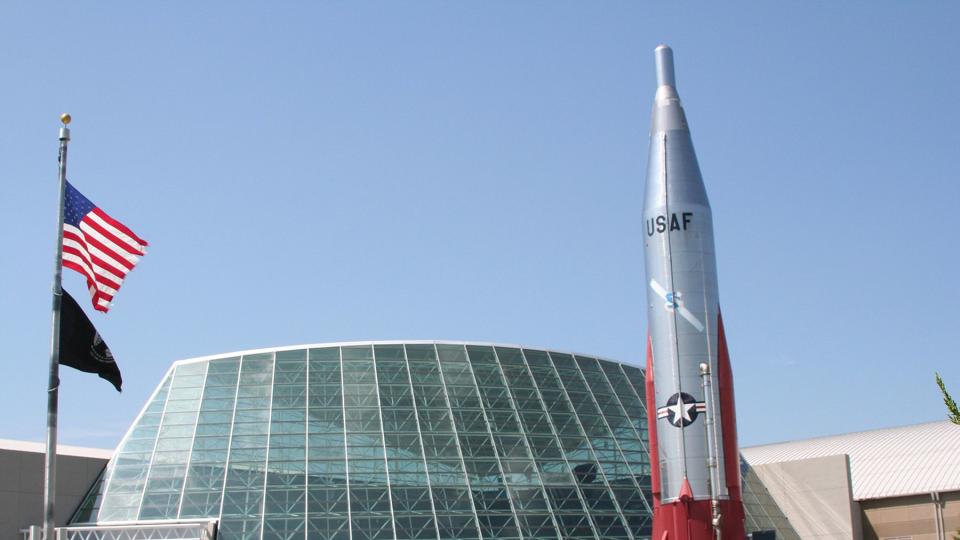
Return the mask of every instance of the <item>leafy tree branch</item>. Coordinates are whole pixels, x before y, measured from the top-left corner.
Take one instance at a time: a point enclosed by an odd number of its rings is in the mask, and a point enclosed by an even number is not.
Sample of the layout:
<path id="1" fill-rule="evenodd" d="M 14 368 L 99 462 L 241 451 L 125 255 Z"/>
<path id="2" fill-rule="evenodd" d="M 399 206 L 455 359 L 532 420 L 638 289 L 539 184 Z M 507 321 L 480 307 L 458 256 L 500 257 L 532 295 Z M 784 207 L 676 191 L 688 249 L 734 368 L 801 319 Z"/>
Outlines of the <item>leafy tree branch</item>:
<path id="1" fill-rule="evenodd" d="M 944 402 L 948 411 L 948 418 L 955 424 L 960 425 L 960 408 L 948 392 L 942 379 L 938 373 L 935 372 L 936 382 L 942 393 Z"/>

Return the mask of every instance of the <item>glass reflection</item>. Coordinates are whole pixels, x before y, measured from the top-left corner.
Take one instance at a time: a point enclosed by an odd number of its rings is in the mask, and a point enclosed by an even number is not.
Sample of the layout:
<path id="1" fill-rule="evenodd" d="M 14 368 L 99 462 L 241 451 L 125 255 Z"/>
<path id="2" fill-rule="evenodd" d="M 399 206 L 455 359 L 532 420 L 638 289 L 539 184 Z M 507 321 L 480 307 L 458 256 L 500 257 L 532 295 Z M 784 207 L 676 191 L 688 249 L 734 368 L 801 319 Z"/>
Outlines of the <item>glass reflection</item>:
<path id="1" fill-rule="evenodd" d="M 475 539 L 648 538 L 650 534 L 649 483 L 643 376 L 638 368 L 585 356 L 514 347 L 448 343 L 394 343 L 302 348 L 178 363 L 170 371 L 120 445 L 116 455 L 77 510 L 72 523 L 166 519 L 219 518 L 222 538 L 279 539 Z M 765 526 L 780 522 L 764 498 L 752 503 Z"/>

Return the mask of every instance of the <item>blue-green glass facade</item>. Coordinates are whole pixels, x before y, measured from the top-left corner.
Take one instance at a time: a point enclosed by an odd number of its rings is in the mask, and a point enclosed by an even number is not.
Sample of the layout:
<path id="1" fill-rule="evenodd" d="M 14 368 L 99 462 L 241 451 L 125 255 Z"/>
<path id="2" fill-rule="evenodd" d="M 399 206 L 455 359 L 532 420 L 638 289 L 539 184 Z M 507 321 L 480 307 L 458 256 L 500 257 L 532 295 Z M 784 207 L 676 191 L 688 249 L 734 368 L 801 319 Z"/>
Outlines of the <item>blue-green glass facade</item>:
<path id="1" fill-rule="evenodd" d="M 204 519 L 218 519 L 220 538 L 251 540 L 332 539 L 340 540 L 639 539 L 650 536 L 649 472 L 643 378 L 639 368 L 587 356 L 509 346 L 461 343 L 368 343 L 290 348 L 178 362 L 172 368 L 125 437 L 106 470 L 71 520 L 73 524 L 106 524 Z"/>

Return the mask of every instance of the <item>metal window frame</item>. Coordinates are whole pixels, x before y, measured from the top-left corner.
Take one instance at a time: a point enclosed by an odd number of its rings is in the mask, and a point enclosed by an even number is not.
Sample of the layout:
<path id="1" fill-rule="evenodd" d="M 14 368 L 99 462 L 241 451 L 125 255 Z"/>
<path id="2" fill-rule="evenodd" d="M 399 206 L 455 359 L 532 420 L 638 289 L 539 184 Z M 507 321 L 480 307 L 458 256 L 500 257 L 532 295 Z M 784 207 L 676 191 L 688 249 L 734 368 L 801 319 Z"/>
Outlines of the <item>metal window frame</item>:
<path id="1" fill-rule="evenodd" d="M 598 469 L 598 477 L 603 477 L 603 485 L 607 490 L 625 530 L 630 539 L 637 540 L 626 521 L 626 517 L 614 494 L 608 478 L 596 455 L 594 444 L 584 428 L 578 412 L 567 390 L 567 386 L 560 374 L 553 359 L 552 354 L 548 351 L 547 353 L 563 394 L 571 408 L 571 412 L 582 435 L 589 445 L 589 452 Z M 560 354 L 569 354 L 579 373 L 595 406 L 599 409 L 590 386 L 576 362 L 576 355 L 568 353 Z M 584 499 L 585 507 L 592 520 L 592 512 Z M 578 490 L 581 488 L 577 483 Z"/>
<path id="2" fill-rule="evenodd" d="M 543 347 L 526 346 L 519 344 L 492 342 L 450 340 L 452 341 L 436 340 L 373 340 L 371 341 L 348 341 L 304 344 L 237 351 L 177 360 L 173 364 L 172 369 L 180 365 L 234 357 L 250 356 L 258 354 L 274 353 L 301 349 L 361 346 L 392 345 L 419 345 L 484 346 L 525 349 L 542 351 L 548 353 L 557 353 L 575 355 L 592 356 L 599 359 L 621 364 L 616 360 L 573 351 L 564 351 Z"/>
<path id="3" fill-rule="evenodd" d="M 635 434 L 643 449 L 649 458 L 649 452 L 648 445 L 644 443 L 642 435 L 637 431 L 635 426 L 632 421 L 620 396 L 612 384 L 607 373 L 603 370 L 603 366 L 599 364 L 600 360 L 594 358 L 598 363 L 600 369 L 605 379 L 613 394 L 616 398 L 624 417 L 630 421 L 631 429 Z M 652 507 L 644 494 L 642 488 L 636 480 L 636 476 L 631 475 L 640 492 L 646 508 L 650 514 L 652 520 Z M 613 438 L 623 460 L 627 463 L 619 441 L 614 434 Z M 606 419 L 604 414 L 604 421 L 608 423 L 608 428 L 613 434 L 613 431 Z M 648 463 L 652 470 L 654 463 Z M 629 379 L 627 381 L 629 386 Z"/>
<path id="4" fill-rule="evenodd" d="M 206 385 L 209 373 L 210 363 L 205 364 L 204 372 L 203 383 L 195 417 L 193 433 L 185 464 L 185 469 L 176 514 L 176 519 L 180 519 L 187 481 L 189 474 L 193 451 L 196 441 L 196 437 L 199 425 L 199 413 L 201 412 L 203 404 L 203 399 L 206 393 Z M 159 431 L 158 433 L 158 441 L 159 439 Z"/>
<path id="5" fill-rule="evenodd" d="M 439 376 L 448 411 L 450 415 L 450 422 L 454 437 L 459 458 L 463 473 L 468 496 L 470 501 L 471 509 L 478 538 L 483 540 L 484 536 L 480 524 L 476 503 L 473 496 L 473 489 L 467 469 L 459 437 L 459 431 L 454 420 L 449 393 L 443 371 L 443 364 L 441 360 L 438 347 L 439 343 L 432 343 L 435 358 L 439 371 Z M 467 364 L 468 368 L 472 376 L 472 367 L 469 362 L 464 344 L 464 357 Z M 437 521 L 438 537 L 440 525 L 435 513 L 435 521 Z"/>
<path id="6" fill-rule="evenodd" d="M 553 524 L 558 540 L 562 540 L 561 528 L 549 497 L 546 491 L 545 485 L 530 444 L 529 436 L 524 425 L 513 394 L 513 390 L 506 378 L 502 363 L 499 358 L 497 347 L 493 347 L 494 357 L 500 371 L 500 375 L 504 385 L 507 390 L 509 401 L 518 423 L 518 428 L 529 458 L 533 465 L 534 471 L 539 482 L 538 487 L 543 497 L 548 510 L 550 519 Z M 520 357 L 526 370 L 526 361 L 521 349 L 517 349 L 520 353 Z M 527 369 L 527 374 L 533 384 L 533 379 Z M 518 526 L 519 524 L 519 515 L 517 515 Z M 496 440 L 493 445 L 496 447 Z M 512 491 L 510 495 L 512 499 Z M 508 487 L 509 490 L 513 489 Z"/>
<path id="7" fill-rule="evenodd" d="M 164 387 L 164 382 L 169 380 L 171 385 L 173 374 L 178 365 L 176 364 L 170 366 L 160 383 L 148 399 L 146 403 L 129 428 L 113 453 L 104 471 L 104 485 L 103 492 L 101 496 L 101 504 L 97 511 L 96 519 L 95 523 L 106 523 L 100 520 L 100 516 L 103 510 L 103 503 L 109 491 L 116 465 L 116 460 L 130 437 L 139 424 L 148 409 Z M 167 394 L 164 398 L 164 406 L 161 415 L 161 425 L 162 423 L 162 417 L 166 407 L 166 402 L 169 395 L 169 386 L 167 392 Z M 160 424 L 158 424 L 156 437 L 159 438 L 159 432 Z M 152 452 L 150 458 L 152 464 L 153 456 Z M 109 522 L 117 522 L 115 519 Z M 156 446 L 156 439 L 154 443 Z"/>
<path id="8" fill-rule="evenodd" d="M 646 399 L 641 396 L 636 386 L 624 369 L 623 364 L 612 362 L 616 364 L 627 382 L 629 387 L 633 392 L 641 406 L 643 410 L 644 414 L 643 420 L 646 421 L 648 412 Z M 646 448 L 649 455 L 649 437 L 644 447 Z M 646 376 L 645 370 L 638 368 L 643 375 Z M 642 434 L 638 431 L 642 443 L 644 440 Z M 649 434 L 651 428 L 648 423 L 647 428 Z M 655 464 L 659 468 L 659 464 L 650 463 L 652 468 Z M 630 418 L 629 415 L 626 417 Z M 635 425 L 634 428 L 636 432 Z"/>
<path id="9" fill-rule="evenodd" d="M 233 438 L 235 429 L 237 404 L 244 364 L 244 358 L 249 355 L 241 355 L 238 359 L 237 379 L 232 413 L 231 417 L 230 432 L 228 438 L 227 457 L 224 463 L 224 470 L 222 486 L 220 492 L 220 508 L 218 514 L 218 518 L 222 519 L 224 505 L 225 503 L 225 492 L 233 450 Z"/>
<path id="10" fill-rule="evenodd" d="M 499 450 L 493 435 L 493 431 L 479 386 L 473 366 L 473 362 L 470 356 L 468 345 L 463 345 L 464 352 L 466 356 L 474 386 L 478 396 L 480 408 L 483 414 L 486 426 L 486 430 L 498 468 L 500 472 L 500 480 L 509 503 L 513 520 L 517 530 L 519 538 L 523 540 L 524 536 L 517 511 L 515 502 L 506 481 L 506 473 L 503 467 Z M 496 365 L 505 388 L 507 390 L 508 402 L 512 403 L 510 396 L 509 390 L 506 385 L 502 370 L 498 361 Z M 518 425 L 518 429 L 523 429 L 519 424 L 519 418 L 517 418 Z M 496 353 L 492 345 L 491 350 L 495 356 Z M 464 462 L 464 469 L 466 473 L 466 466 Z M 453 421 L 452 414 L 451 409 L 451 421 Z M 480 525 L 478 520 L 478 530 Z"/>
<path id="11" fill-rule="evenodd" d="M 394 540 L 397 539 L 395 515 L 392 496 L 392 487 L 390 477 L 390 469 L 386 451 L 386 441 L 383 423 L 382 413 L 383 409 L 380 399 L 380 391 L 379 380 L 377 371 L 376 348 L 372 343 L 370 346 L 374 378 L 374 391 L 376 395 L 377 405 L 377 418 L 380 429 L 381 443 L 381 449 L 384 461 L 388 500 L 390 512 L 390 524 Z"/>
<path id="12" fill-rule="evenodd" d="M 305 379 L 304 412 L 305 416 L 304 425 L 304 540 L 309 540 L 310 495 L 309 493 L 310 477 L 309 465 L 310 463 L 309 454 L 309 436 L 310 414 L 310 368 L 311 362 L 310 353 L 310 349 L 303 349 L 305 357 Z"/>
<path id="13" fill-rule="evenodd" d="M 598 362 L 596 358 L 584 356 L 585 357 L 574 356 L 575 363 L 579 372 L 584 379 L 592 399 L 599 412 L 602 420 L 614 443 L 618 455 L 623 463 L 629 466 L 619 442 L 613 432 L 603 410 L 596 399 L 595 392 L 588 381 L 579 364 L 580 358 L 589 359 Z M 619 406 L 625 417 L 629 420 L 629 415 L 627 415 L 624 407 L 602 367 L 597 362 L 597 368 L 603 377 L 603 380 L 617 400 Z M 646 508 L 652 516 L 652 511 L 635 476 L 631 470 L 631 481 L 640 494 Z M 625 518 L 625 515 L 617 500 L 617 507 Z M 642 442 L 638 433 L 638 439 Z M 628 522 L 626 527 L 630 528 Z"/>
<path id="14" fill-rule="evenodd" d="M 176 370 L 171 374 L 170 385 L 165 396 L 163 409 L 161 414 L 161 418 L 157 428 L 157 433 L 154 441 L 154 445 L 144 480 L 144 484 L 140 496 L 140 501 L 137 507 L 136 515 L 132 518 L 139 521 L 145 496 L 156 456 L 157 447 L 159 442 L 161 431 L 163 427 L 167 412 L 167 407 L 170 400 L 170 395 L 176 379 Z"/>
<path id="15" fill-rule="evenodd" d="M 265 527 L 265 508 L 267 497 L 266 493 L 269 477 L 270 451 L 270 444 L 272 433 L 272 414 L 275 397 L 276 365 L 276 350 L 271 355 L 272 366 L 270 384 L 270 400 L 267 415 L 267 434 L 265 450 L 264 467 L 264 476 L 260 509 L 260 539 L 263 540 Z M 238 389 L 239 387 L 239 374 L 238 376 Z"/>
<path id="16" fill-rule="evenodd" d="M 437 540 L 440 540 L 439 524 L 437 518 L 437 514 L 436 507 L 433 495 L 433 487 L 430 472 L 429 465 L 426 458 L 422 432 L 420 425 L 418 406 L 415 401 L 415 392 L 412 381 L 412 374 L 410 370 L 409 360 L 405 343 L 401 347 L 403 354 L 404 368 L 407 372 L 407 378 L 410 391 L 410 396 L 411 406 L 414 411 L 421 458 L 424 464 L 424 473 L 426 478 L 427 490 L 431 508 L 431 518 L 433 522 Z M 439 367 L 439 358 L 436 358 L 437 362 Z M 381 410 L 381 423 L 382 421 L 382 408 Z M 385 435 L 384 437 L 384 443 L 386 446 Z M 451 424 L 454 422 L 451 416 Z"/>
<path id="17" fill-rule="evenodd" d="M 533 375 L 530 364 L 526 357 L 526 353 L 524 349 L 520 349 L 527 372 L 530 377 L 540 403 L 541 408 L 551 429 L 552 434 L 563 461 L 566 465 L 573 482 L 572 486 L 576 493 L 594 536 L 598 540 L 601 538 L 588 506 L 578 483 L 573 473 L 573 468 L 570 464 L 567 454 L 560 439 L 560 433 L 557 429 L 543 397 L 539 383 Z M 559 376 L 556 371 L 553 360 L 548 351 L 535 349 L 546 354 L 550 363 L 550 367 L 553 371 L 559 382 Z M 573 411 L 573 405 L 563 388 L 564 396 Z M 560 532 L 559 526 L 557 531 Z"/>
<path id="18" fill-rule="evenodd" d="M 352 517 L 351 490 L 349 458 L 349 451 L 347 429 L 346 400 L 345 383 L 343 364 L 343 345 L 337 346 L 339 358 L 341 398 L 343 437 L 344 445 L 343 449 L 344 461 L 344 468 L 345 494 L 347 506 L 347 526 L 349 539 L 353 540 L 353 522 Z"/>

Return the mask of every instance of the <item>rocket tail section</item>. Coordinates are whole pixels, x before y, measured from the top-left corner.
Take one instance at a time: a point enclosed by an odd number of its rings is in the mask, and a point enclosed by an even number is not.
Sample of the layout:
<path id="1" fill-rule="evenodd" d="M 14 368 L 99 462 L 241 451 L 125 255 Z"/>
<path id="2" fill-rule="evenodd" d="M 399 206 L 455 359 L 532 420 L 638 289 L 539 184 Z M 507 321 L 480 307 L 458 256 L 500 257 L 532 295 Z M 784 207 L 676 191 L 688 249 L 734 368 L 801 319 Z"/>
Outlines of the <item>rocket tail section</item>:
<path id="1" fill-rule="evenodd" d="M 652 539 L 657 540 L 714 540 L 711 525 L 711 508 L 709 500 L 694 500 L 690 493 L 689 483 L 685 483 L 685 493 L 680 499 L 668 504 L 662 504 L 660 466 L 659 461 L 657 407 L 655 395 L 654 362 L 651 337 L 648 335 L 645 380 L 645 387 L 648 425 L 653 515 L 653 530 Z M 738 537 L 728 537 L 737 540 L 742 540 Z"/>
<path id="2" fill-rule="evenodd" d="M 660 520 L 654 519 L 653 539 L 660 540 L 715 540 L 711 524 L 711 505 L 709 500 L 685 500 L 676 501 L 662 506 L 660 510 Z M 743 540 L 741 536 L 736 538 L 731 537 L 731 540 Z"/>
<path id="3" fill-rule="evenodd" d="M 648 335 L 645 383 L 651 469 L 652 504 L 654 516 L 653 540 L 711 540 L 715 538 L 711 525 L 712 512 L 710 501 L 705 499 L 697 500 L 685 497 L 669 504 L 663 504 L 662 500 L 655 396 L 654 361 L 652 350 L 652 338 Z M 717 374 L 719 394 L 719 405 L 722 436 L 723 462 L 728 498 L 718 500 L 720 515 L 721 540 L 740 540 L 745 538 L 744 517 L 734 401 L 732 372 L 722 319 L 722 315 L 718 315 L 718 337 Z"/>

